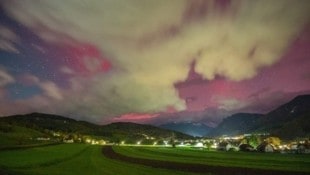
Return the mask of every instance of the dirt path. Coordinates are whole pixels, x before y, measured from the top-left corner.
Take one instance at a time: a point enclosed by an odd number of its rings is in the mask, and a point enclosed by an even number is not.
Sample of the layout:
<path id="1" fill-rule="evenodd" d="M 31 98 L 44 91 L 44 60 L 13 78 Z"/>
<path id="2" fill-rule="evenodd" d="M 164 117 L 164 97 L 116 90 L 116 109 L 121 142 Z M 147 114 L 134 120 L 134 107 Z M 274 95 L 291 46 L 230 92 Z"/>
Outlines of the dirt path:
<path id="1" fill-rule="evenodd" d="M 267 170 L 247 168 L 231 167 L 214 166 L 199 164 L 186 163 L 155 160 L 140 158 L 136 158 L 127 156 L 117 153 L 113 150 L 112 146 L 104 146 L 102 149 L 102 153 L 108 158 L 112 159 L 141 165 L 148 166 L 155 168 L 161 168 L 166 169 L 183 171 L 199 173 L 210 173 L 218 175 L 309 175 L 309 173 L 295 172 L 290 172 L 274 170 Z"/>

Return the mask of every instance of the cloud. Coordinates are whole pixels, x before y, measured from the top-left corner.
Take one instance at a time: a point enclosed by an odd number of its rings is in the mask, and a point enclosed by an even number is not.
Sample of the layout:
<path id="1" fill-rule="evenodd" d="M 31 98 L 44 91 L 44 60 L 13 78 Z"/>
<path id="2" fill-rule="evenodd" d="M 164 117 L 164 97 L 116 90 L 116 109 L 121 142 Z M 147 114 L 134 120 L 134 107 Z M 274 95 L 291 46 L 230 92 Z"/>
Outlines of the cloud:
<path id="1" fill-rule="evenodd" d="M 59 89 L 56 84 L 50 81 L 45 81 L 47 82 L 40 82 L 39 85 L 43 91 L 44 91 L 47 96 L 57 100 L 62 100 L 63 98 L 63 97 L 60 90 Z"/>
<path id="2" fill-rule="evenodd" d="M 15 45 L 19 40 L 19 39 L 15 33 L 8 28 L 4 26 L 0 25 L 0 50 L 1 50 L 14 53 L 19 53 L 19 51 L 16 47 Z"/>
<path id="3" fill-rule="evenodd" d="M 73 70 L 66 66 L 64 66 L 60 68 L 60 72 L 62 72 L 62 73 L 71 75 L 75 73 Z"/>
<path id="4" fill-rule="evenodd" d="M 246 103 L 236 99 L 232 98 L 224 98 L 226 99 L 222 99 L 218 101 L 219 105 L 220 106 L 217 108 L 222 109 L 229 111 L 236 110 L 241 108 L 247 105 Z"/>
<path id="5" fill-rule="evenodd" d="M 112 121 L 115 122 L 120 122 L 118 121 L 125 122 L 131 122 L 142 123 L 146 122 L 146 123 L 155 118 L 160 114 L 142 114 L 128 113 L 130 114 L 125 114 L 121 116 L 113 118 Z M 110 122 L 109 120 L 108 122 Z"/>
<path id="6" fill-rule="evenodd" d="M 15 80 L 13 76 L 11 75 L 5 70 L 0 67 L 0 86 L 1 88 L 6 86 L 7 85 L 15 82 Z"/>
<path id="7" fill-rule="evenodd" d="M 25 86 L 35 86 L 39 87 L 42 91 L 42 93 L 36 94 L 28 98 L 17 99 L 13 100 L 8 95 L 7 88 L 0 89 L 0 104 L 1 108 L 0 109 L 0 116 L 13 115 L 17 114 L 21 114 L 33 112 L 40 112 L 54 114 L 65 114 L 61 108 L 62 104 L 60 103 L 64 98 L 64 91 L 58 87 L 55 83 L 51 81 L 41 80 L 37 77 L 31 74 L 26 74 L 18 77 L 12 82 L 20 83 Z M 0 81 L 1 79 L 1 70 L 0 72 Z M 60 113 L 56 110 L 61 110 Z"/>
<path id="8" fill-rule="evenodd" d="M 212 11 L 207 14 L 205 18 L 188 30 L 188 42 L 186 43 L 202 50 L 197 50 L 197 58 L 195 70 L 208 79 L 213 79 L 216 75 L 220 75 L 232 80 L 237 81 L 252 78 L 257 74 L 257 70 L 262 67 L 271 65 L 278 61 L 290 43 L 295 37 L 304 25 L 305 23 L 309 22 L 309 6 L 306 1 L 302 1 L 300 5 L 292 1 L 240 1 L 236 9 L 232 9 L 230 16 L 224 17 Z"/>
<path id="9" fill-rule="evenodd" d="M 57 93 L 57 88 L 54 83 L 48 82 L 41 82 L 35 75 L 27 74 L 22 76 L 18 76 L 15 78 L 7 72 L 7 71 L 0 67 L 0 107 L 1 105 L 0 112 L 0 116 L 19 114 L 27 113 L 36 111 L 40 112 L 48 112 L 53 113 L 53 111 L 48 107 L 52 107 L 56 100 L 54 100 L 61 97 Z M 12 83 L 21 83 L 27 86 L 31 86 L 33 85 L 40 86 L 44 93 L 43 95 L 36 95 L 32 97 L 27 99 L 13 100 L 9 97 L 9 92 L 5 86 Z"/>
<path id="10" fill-rule="evenodd" d="M 31 74 L 25 74 L 21 76 L 19 76 L 17 81 L 23 84 L 24 85 L 30 86 L 32 85 L 36 85 L 40 83 L 40 79 L 37 77 Z"/>
<path id="11" fill-rule="evenodd" d="M 44 96 L 48 98 L 50 98 L 51 101 L 56 100 L 56 101 L 60 100 L 63 100 L 63 90 L 59 88 L 55 82 L 44 80 L 40 80 L 37 76 L 30 74 L 25 74 L 18 77 L 17 81 L 25 86 L 35 86 L 39 87 L 42 91 Z M 31 98 L 30 101 L 32 100 Z"/>
<path id="12" fill-rule="evenodd" d="M 282 1 L 232 1 L 223 8 L 218 8 L 215 1 L 156 0 L 104 1 L 99 0 L 85 1 L 76 1 L 45 0 L 37 2 L 23 1 L 8 1 L 3 4 L 6 11 L 17 20 L 35 31 L 44 39 L 51 42 L 66 42 L 68 38 L 95 45 L 100 51 L 106 55 L 114 68 L 107 73 L 95 75 L 91 77 L 71 77 L 71 89 L 67 93 L 61 92 L 51 83 L 47 83 L 42 86 L 50 97 L 57 99 L 62 99 L 61 94 L 67 94 L 66 99 L 71 102 L 58 107 L 69 113 L 77 110 L 80 115 L 109 116 L 120 115 L 125 113 L 136 112 L 140 113 L 165 111 L 168 106 L 173 106 L 178 110 L 185 110 L 185 102 L 179 98 L 174 86 L 176 82 L 185 81 L 190 63 L 196 60 L 195 71 L 201 74 L 206 79 L 212 80 L 215 76 L 219 75 L 231 80 L 238 81 L 254 77 L 260 68 L 272 65 L 277 62 L 288 46 L 309 19 L 310 4 L 306 1 L 300 1 L 296 2 L 292 0 Z M 96 62 L 89 60 L 85 63 L 88 69 L 92 69 L 98 66 Z"/>
<path id="13" fill-rule="evenodd" d="M 1 101 L 0 99 L 1 110 L 0 108 L 0 116 L 6 116 L 10 115 L 23 114 L 33 112 L 41 112 L 53 114 L 57 114 L 58 113 L 54 111 L 51 99 L 45 96 L 33 96 L 35 97 L 31 97 L 31 99 L 23 99 L 12 101 L 11 101 L 7 99 L 5 101 Z"/>

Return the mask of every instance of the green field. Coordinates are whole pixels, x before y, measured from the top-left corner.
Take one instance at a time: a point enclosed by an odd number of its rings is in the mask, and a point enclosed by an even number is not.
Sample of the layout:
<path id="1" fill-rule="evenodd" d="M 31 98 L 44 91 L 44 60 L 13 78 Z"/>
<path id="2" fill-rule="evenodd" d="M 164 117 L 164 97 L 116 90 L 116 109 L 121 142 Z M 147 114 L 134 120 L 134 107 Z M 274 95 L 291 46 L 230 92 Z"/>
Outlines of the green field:
<path id="1" fill-rule="evenodd" d="M 310 155 L 285 154 L 273 153 L 259 153 L 239 152 L 209 151 L 192 148 L 176 148 L 176 149 L 169 147 L 114 147 L 113 149 L 118 153 L 133 157 L 170 161 L 176 162 L 180 162 L 201 164 L 230 167 L 244 167 L 262 169 L 283 170 L 287 171 L 291 171 L 310 172 Z"/>
<path id="2" fill-rule="evenodd" d="M 108 159 L 103 156 L 101 152 L 101 146 L 93 146 L 81 144 L 64 144 L 61 145 L 42 147 L 20 150 L 0 151 L 0 166 L 3 172 L 11 174 L 27 174 L 31 175 L 35 174 L 42 175 L 53 175 L 57 174 L 68 175 L 84 174 L 99 175 L 105 174 L 109 175 L 124 174 L 130 174 L 134 175 L 139 174 L 161 174 L 165 175 L 170 174 L 190 174 L 187 173 L 163 169 L 156 169 L 144 166 L 130 164 Z"/>
<path id="3" fill-rule="evenodd" d="M 193 174 L 195 173 L 183 172 L 172 170 L 162 169 L 145 166 L 107 158 L 102 153 L 102 146 L 97 146 L 81 144 L 62 144 L 60 145 L 48 146 L 14 150 L 4 150 L 0 151 L 0 174 L 8 173 L 9 174 L 36 174 L 40 175 L 57 174 L 69 175 L 78 174 L 90 174 L 94 175 L 99 174 L 109 174 L 113 175 L 118 174 L 130 174 L 134 175 L 139 174 Z M 136 157 L 157 160 L 198 164 L 212 165 L 230 167 L 247 167 L 259 169 L 272 169 L 290 171 L 310 172 L 310 155 L 276 154 L 250 153 L 234 152 L 225 152 L 209 151 L 190 148 L 182 148 L 148 147 L 113 146 L 113 150 L 118 153 L 131 157 Z"/>
<path id="4" fill-rule="evenodd" d="M 8 147 L 14 147 L 26 145 L 35 144 L 39 144 L 44 143 L 44 141 L 40 141 L 33 139 L 35 138 L 44 136 L 44 134 L 38 131 L 28 128 L 17 126 L 13 126 L 8 127 L 5 125 L 0 123 L 0 149 Z M 4 132 L 2 131 L 6 129 L 10 131 Z"/>

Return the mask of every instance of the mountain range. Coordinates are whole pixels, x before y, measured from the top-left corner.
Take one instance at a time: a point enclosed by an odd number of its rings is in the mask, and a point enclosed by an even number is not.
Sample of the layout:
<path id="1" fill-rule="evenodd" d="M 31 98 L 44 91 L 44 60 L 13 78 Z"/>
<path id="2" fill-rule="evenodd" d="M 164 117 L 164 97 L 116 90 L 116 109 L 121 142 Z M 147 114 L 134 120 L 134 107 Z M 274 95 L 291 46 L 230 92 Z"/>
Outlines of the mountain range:
<path id="1" fill-rule="evenodd" d="M 191 139 L 195 136 L 205 136 L 212 137 L 224 135 L 236 135 L 248 133 L 269 133 L 285 139 L 293 139 L 299 137 L 310 137 L 310 95 L 302 95 L 296 97 L 292 100 L 265 114 L 238 113 L 224 118 L 220 124 L 215 129 L 200 123 L 183 122 L 175 123 L 167 123 L 159 126 L 145 125 L 133 123 L 123 122 L 114 123 L 106 125 L 99 125 L 83 121 L 78 121 L 73 119 L 55 115 L 36 113 L 21 115 L 17 115 L 5 117 L 0 117 L 0 141 L 3 142 L 3 138 L 8 135 L 16 136 L 17 135 L 27 135 L 28 138 L 32 135 L 41 136 L 52 131 L 56 132 L 71 133 L 83 135 L 89 135 L 113 141 L 118 141 L 126 139 L 131 141 L 148 138 L 164 139 L 174 137 L 177 139 Z"/>
<path id="2" fill-rule="evenodd" d="M 215 128 L 210 131 L 208 135 L 210 136 L 231 135 L 235 135 L 247 133 L 270 133 L 271 135 L 275 135 L 285 139 L 293 139 L 297 137 L 310 137 L 310 95 L 302 95 L 296 97 L 287 103 L 280 106 L 266 114 L 257 114 L 243 113 L 235 114 L 226 118 Z"/>
<path id="3" fill-rule="evenodd" d="M 198 137 L 202 137 L 208 135 L 209 133 L 213 128 L 206 125 L 202 123 L 186 122 L 172 122 L 170 123 L 166 123 L 158 126 L 162 128 L 178 131 L 192 136 Z"/>
<path id="4" fill-rule="evenodd" d="M 183 122 L 170 122 L 165 124 L 159 125 L 159 127 L 174 130 L 194 136 L 218 137 L 219 136 L 226 135 L 230 136 L 235 135 L 250 133 L 267 133 L 278 136 L 285 139 L 293 139 L 299 137 L 310 137 L 310 95 L 301 95 L 296 97 L 290 101 L 286 103 L 281 105 L 268 113 L 264 114 L 250 113 L 237 113 L 227 117 L 222 120 L 217 126 L 213 128 L 201 123 Z"/>
<path id="5" fill-rule="evenodd" d="M 125 122 L 121 122 L 104 125 L 98 125 L 84 121 L 80 121 L 56 115 L 37 113 L 30 113 L 32 114 L 10 116 L 6 117 L 0 117 L 0 143 L 9 143 L 6 145 L 11 145 L 22 138 L 49 137 L 55 133 L 62 133 L 62 135 L 72 136 L 75 135 L 79 137 L 88 136 L 93 138 L 102 139 L 112 142 L 117 143 L 124 141 L 127 143 L 135 143 L 138 141 L 148 141 L 153 143 L 156 140 L 165 140 L 173 138 L 178 139 L 193 139 L 193 137 L 180 132 L 159 128 L 151 125 L 147 125 Z"/>

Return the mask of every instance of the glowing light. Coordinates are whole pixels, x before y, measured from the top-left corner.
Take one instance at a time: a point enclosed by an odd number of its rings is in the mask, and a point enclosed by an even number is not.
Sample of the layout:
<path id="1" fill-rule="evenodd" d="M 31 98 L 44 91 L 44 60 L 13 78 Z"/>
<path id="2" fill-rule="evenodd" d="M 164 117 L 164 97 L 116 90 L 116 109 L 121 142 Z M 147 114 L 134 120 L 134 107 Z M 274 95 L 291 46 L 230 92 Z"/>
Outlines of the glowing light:
<path id="1" fill-rule="evenodd" d="M 141 141 L 139 141 L 138 140 L 137 145 L 140 145 L 141 143 Z"/>
<path id="2" fill-rule="evenodd" d="M 86 143 L 91 143 L 91 139 L 86 139 Z"/>
<path id="3" fill-rule="evenodd" d="M 184 143 L 185 142 L 182 142 L 178 145 L 181 146 L 185 146 Z"/>
<path id="4" fill-rule="evenodd" d="M 215 149 L 218 148 L 218 144 L 216 143 L 215 143 L 210 147 Z"/>
<path id="5" fill-rule="evenodd" d="M 168 141 L 163 141 L 166 147 L 168 145 Z"/>
<path id="6" fill-rule="evenodd" d="M 99 143 L 101 145 L 105 145 L 107 143 L 103 140 L 100 140 Z"/>
<path id="7" fill-rule="evenodd" d="M 195 146 L 196 147 L 203 147 L 203 143 L 202 142 L 198 142 Z"/>

